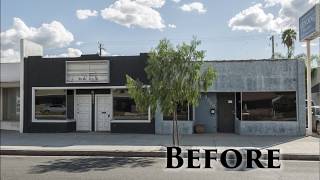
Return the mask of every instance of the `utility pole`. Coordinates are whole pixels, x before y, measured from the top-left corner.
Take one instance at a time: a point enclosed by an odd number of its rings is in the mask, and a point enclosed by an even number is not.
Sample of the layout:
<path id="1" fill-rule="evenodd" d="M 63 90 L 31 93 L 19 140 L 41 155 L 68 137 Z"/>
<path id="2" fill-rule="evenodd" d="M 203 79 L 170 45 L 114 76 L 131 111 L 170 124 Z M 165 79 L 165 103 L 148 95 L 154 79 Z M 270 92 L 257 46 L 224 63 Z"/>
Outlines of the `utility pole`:
<path id="1" fill-rule="evenodd" d="M 270 38 L 272 45 L 272 55 L 271 59 L 275 59 L 275 55 L 274 42 L 274 36 L 273 34 Z"/>
<path id="2" fill-rule="evenodd" d="M 308 135 L 312 135 L 312 110 L 311 108 L 312 104 L 311 85 L 311 55 L 310 44 L 310 40 L 308 40 L 306 41 L 307 47 L 307 58 L 306 62 L 307 76 L 307 125 L 308 123 L 307 133 Z"/>
<path id="3" fill-rule="evenodd" d="M 98 41 L 98 45 L 99 53 L 100 57 L 102 54 L 102 50 L 104 50 L 106 49 L 102 46 L 104 45 Z"/>

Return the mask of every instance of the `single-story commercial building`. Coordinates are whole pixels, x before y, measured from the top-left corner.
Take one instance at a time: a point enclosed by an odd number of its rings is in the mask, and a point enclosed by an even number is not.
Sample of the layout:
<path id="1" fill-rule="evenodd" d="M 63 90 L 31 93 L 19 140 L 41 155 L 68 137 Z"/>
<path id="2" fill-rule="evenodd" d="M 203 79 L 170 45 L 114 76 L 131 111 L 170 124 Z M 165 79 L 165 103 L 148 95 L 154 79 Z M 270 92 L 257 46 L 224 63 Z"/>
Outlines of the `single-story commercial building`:
<path id="1" fill-rule="evenodd" d="M 159 111 L 152 113 L 150 111 L 138 112 L 134 101 L 128 94 L 125 76 L 128 75 L 148 85 L 148 80 L 144 70 L 149 54 L 142 54 L 135 56 L 108 56 L 88 55 L 72 58 L 47 58 L 30 53 L 33 55 L 22 55 L 21 65 L 24 69 L 19 71 L 21 75 L 20 90 L 20 101 L 12 101 L 20 104 L 20 132 L 64 132 L 87 131 L 102 131 L 118 133 L 145 133 L 168 134 L 172 133 L 172 115 L 166 115 Z M 305 91 L 304 62 L 296 60 L 236 60 L 234 61 L 205 61 L 203 68 L 211 66 L 217 71 L 218 77 L 208 91 L 202 93 L 199 105 L 193 106 L 184 103 L 178 107 L 178 120 L 180 132 L 184 134 L 194 134 L 194 125 L 203 125 L 205 133 L 235 133 L 249 135 L 305 135 Z M 2 93 L 2 99 L 8 98 L 6 93 Z M 2 104 L 3 109 L 7 106 L 5 100 Z M 33 48 L 37 49 L 40 53 L 41 48 Z"/>

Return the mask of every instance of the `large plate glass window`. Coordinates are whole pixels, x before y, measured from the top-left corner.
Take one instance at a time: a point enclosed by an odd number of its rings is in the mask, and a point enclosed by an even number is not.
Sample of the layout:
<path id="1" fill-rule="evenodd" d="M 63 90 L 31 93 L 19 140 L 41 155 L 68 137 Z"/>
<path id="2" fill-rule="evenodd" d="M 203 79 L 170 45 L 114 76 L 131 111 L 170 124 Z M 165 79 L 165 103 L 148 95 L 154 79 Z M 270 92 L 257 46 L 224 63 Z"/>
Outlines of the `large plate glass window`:
<path id="1" fill-rule="evenodd" d="M 255 121 L 296 121 L 296 92 L 243 92 L 242 95 L 242 120 Z"/>
<path id="2" fill-rule="evenodd" d="M 127 89 L 115 89 L 117 90 L 113 90 L 113 119 L 116 120 L 149 120 L 148 111 L 144 112 L 139 112 L 137 109 L 137 107 L 133 99 L 129 96 L 128 91 Z"/>
<path id="3" fill-rule="evenodd" d="M 40 120 L 65 120 L 67 119 L 66 114 L 67 114 L 66 103 L 66 90 L 35 90 L 35 119 Z"/>

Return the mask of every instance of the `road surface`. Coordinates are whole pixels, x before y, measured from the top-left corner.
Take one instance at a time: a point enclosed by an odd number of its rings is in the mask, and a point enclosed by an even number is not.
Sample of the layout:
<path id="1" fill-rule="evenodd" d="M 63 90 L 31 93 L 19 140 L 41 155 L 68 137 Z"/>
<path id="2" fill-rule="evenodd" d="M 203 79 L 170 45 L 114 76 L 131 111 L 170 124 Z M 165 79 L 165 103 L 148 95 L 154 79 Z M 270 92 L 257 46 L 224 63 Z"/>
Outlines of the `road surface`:
<path id="1" fill-rule="evenodd" d="M 169 170 L 165 168 L 166 164 L 166 159 L 162 158 L 124 158 L 102 157 L 51 157 L 43 156 L 39 157 L 21 156 L 1 156 L 1 180 L 17 180 L 21 179 L 26 180 L 70 180 L 101 179 L 111 180 L 115 179 L 124 180 L 129 179 L 146 180 L 161 179 L 165 180 L 169 179 L 194 180 L 208 179 L 231 180 L 281 180 L 319 180 L 320 166 L 320 162 L 310 161 L 281 161 L 281 169 L 245 169 L 234 171 L 225 169 L 218 163 L 212 163 L 213 169 L 198 169 L 194 170 L 183 168 L 176 170 Z"/>

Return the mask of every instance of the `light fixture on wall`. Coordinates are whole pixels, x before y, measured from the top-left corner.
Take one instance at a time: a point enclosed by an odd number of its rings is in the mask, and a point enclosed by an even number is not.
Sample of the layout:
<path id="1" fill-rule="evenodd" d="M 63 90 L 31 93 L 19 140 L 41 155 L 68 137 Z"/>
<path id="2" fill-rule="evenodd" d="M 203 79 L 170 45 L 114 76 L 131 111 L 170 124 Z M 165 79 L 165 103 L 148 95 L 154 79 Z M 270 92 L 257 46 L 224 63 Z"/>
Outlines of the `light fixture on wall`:
<path id="1" fill-rule="evenodd" d="M 215 114 L 215 107 L 214 107 L 210 109 L 210 114 L 213 115 Z"/>

